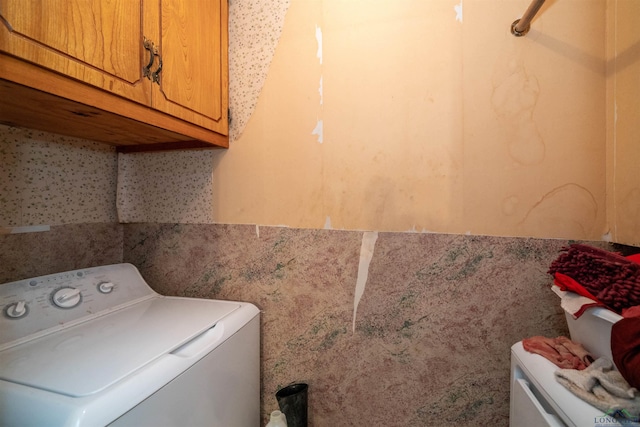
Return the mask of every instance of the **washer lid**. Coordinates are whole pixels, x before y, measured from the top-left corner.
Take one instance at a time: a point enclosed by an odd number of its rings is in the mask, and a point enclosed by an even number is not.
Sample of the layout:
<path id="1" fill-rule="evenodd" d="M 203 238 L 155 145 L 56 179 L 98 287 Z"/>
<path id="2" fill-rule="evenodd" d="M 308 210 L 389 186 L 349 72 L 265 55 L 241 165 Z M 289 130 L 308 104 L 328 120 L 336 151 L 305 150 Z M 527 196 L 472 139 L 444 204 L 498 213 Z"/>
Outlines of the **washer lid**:
<path id="1" fill-rule="evenodd" d="M 242 306 L 238 303 L 221 301 L 158 296 L 126 308 L 0 352 L 0 379 L 74 397 L 86 396 L 101 391 L 183 344 L 214 325 L 223 318 Z"/>

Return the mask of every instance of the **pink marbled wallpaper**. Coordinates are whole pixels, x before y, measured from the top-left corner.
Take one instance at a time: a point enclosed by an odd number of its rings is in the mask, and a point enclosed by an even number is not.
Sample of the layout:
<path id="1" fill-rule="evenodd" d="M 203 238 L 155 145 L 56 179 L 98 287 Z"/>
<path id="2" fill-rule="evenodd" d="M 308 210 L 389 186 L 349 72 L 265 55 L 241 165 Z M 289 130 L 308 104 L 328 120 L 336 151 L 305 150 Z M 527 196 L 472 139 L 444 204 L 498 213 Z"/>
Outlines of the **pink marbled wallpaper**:
<path id="1" fill-rule="evenodd" d="M 0 234 L 0 284 L 23 279 L 88 267 L 118 263 L 122 262 L 123 252 L 123 226 L 117 223 L 84 223 L 78 224 L 52 225 L 50 231 L 18 234 Z"/>
<path id="2" fill-rule="evenodd" d="M 476 426 L 484 425 L 507 426 L 509 414 L 509 349 L 512 344 L 531 335 L 555 336 L 568 333 L 556 297 L 548 288 L 551 282 L 545 271 L 567 240 L 556 240 L 411 233 L 379 233 L 353 328 L 355 288 L 363 233 L 354 231 L 314 230 L 242 225 L 130 224 L 125 226 L 124 261 L 137 265 L 148 282 L 161 294 L 250 301 L 262 309 L 262 410 L 264 423 L 269 412 L 278 408 L 274 395 L 278 388 L 295 380 L 309 383 L 309 426 L 422 426 L 439 425 Z"/>

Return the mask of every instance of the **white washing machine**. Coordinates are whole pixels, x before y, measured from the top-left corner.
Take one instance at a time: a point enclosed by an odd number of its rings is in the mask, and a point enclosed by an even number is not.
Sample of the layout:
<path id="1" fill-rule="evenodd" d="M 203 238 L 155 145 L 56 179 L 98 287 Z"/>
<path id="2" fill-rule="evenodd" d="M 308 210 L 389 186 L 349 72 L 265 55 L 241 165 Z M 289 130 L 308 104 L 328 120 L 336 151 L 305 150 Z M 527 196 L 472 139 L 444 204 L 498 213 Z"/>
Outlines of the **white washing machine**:
<path id="1" fill-rule="evenodd" d="M 186 426 L 253 427 L 260 425 L 259 310 L 249 303 L 160 296 L 148 286 L 135 267 L 128 263 L 77 270 L 8 283 L 0 286 L 0 306 L 4 308 L 0 320 L 0 425 L 21 427 L 34 426 L 155 426 Z"/>

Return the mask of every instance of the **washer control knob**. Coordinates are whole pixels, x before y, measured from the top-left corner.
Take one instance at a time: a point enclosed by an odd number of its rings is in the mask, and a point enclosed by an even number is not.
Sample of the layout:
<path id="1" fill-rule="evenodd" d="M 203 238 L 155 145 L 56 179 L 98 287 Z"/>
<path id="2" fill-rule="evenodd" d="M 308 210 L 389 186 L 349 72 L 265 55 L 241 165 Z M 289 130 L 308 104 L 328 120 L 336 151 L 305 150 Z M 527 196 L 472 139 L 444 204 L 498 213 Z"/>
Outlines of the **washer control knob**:
<path id="1" fill-rule="evenodd" d="M 11 318 L 19 318 L 25 316 L 27 313 L 27 306 L 25 301 L 20 301 L 10 304 L 6 309 L 6 315 Z"/>
<path id="2" fill-rule="evenodd" d="M 55 305 L 61 308 L 72 308 L 78 305 L 81 301 L 81 294 L 80 290 L 75 288 L 69 287 L 65 287 L 59 289 L 55 291 L 52 297 L 52 300 Z"/>
<path id="3" fill-rule="evenodd" d="M 111 282 L 102 282 L 98 284 L 98 291 L 104 294 L 106 294 L 110 293 L 114 290 L 115 284 Z"/>

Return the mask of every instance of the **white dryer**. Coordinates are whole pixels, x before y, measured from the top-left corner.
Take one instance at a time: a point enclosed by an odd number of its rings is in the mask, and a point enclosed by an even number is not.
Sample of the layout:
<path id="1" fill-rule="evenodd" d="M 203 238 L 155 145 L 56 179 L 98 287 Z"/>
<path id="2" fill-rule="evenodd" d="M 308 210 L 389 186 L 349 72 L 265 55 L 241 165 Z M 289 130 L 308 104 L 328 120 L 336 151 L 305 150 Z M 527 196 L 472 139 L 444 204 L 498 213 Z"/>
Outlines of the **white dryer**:
<path id="1" fill-rule="evenodd" d="M 8 283 L 0 286 L 0 306 L 4 308 L 0 320 L 0 425 L 21 427 L 32 426 L 187 426 L 254 427 L 260 424 L 259 310 L 249 303 L 160 296 L 148 286 L 135 267 L 128 263 L 77 270 Z"/>
<path id="2" fill-rule="evenodd" d="M 510 427 L 541 427 L 552 426 L 589 427 L 640 426 L 640 423 L 612 417 L 577 397 L 558 382 L 555 378 L 555 371 L 559 368 L 541 355 L 530 353 L 523 348 L 522 341 L 511 346 L 510 423 Z M 587 309 L 580 318 L 575 318 L 567 312 L 566 317 L 571 339 L 583 345 L 595 358 L 605 357 L 612 361 L 610 342 L 612 325 L 622 318 L 620 316 L 604 308 L 595 307 Z"/>
<path id="3" fill-rule="evenodd" d="M 626 425 L 611 417 L 576 396 L 555 380 L 554 372 L 558 369 L 554 364 L 542 356 L 528 352 L 522 347 L 522 342 L 517 342 L 511 349 L 510 427 L 602 427 Z"/>

